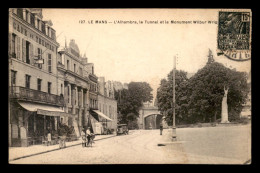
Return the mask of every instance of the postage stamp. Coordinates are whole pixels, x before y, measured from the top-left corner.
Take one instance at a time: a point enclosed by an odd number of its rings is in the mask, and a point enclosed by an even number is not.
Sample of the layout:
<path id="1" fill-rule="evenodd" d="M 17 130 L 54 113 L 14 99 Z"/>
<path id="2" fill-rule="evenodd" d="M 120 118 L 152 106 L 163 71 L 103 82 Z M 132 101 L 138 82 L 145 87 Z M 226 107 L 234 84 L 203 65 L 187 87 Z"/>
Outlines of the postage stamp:
<path id="1" fill-rule="evenodd" d="M 227 11 L 219 11 L 219 15 L 218 18 L 219 22 L 218 29 L 217 42 L 218 54 L 223 54 L 230 59 L 238 61 L 245 61 L 251 59 L 251 20 L 252 22 L 251 15 L 251 11 L 246 10 L 244 11 L 235 12 Z"/>

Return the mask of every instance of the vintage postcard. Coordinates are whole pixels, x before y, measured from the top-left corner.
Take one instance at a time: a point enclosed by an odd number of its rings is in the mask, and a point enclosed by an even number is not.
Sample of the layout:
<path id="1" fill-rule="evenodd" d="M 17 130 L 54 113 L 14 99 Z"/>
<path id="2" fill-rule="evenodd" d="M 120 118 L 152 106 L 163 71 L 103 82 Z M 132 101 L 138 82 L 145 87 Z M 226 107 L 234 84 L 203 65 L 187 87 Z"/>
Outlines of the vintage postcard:
<path id="1" fill-rule="evenodd" d="M 251 53 L 252 31 L 252 13 L 249 9 L 111 9 L 29 8 L 9 8 L 8 34 L 9 86 L 8 138 L 9 164 L 178 164 L 251 164 Z"/>

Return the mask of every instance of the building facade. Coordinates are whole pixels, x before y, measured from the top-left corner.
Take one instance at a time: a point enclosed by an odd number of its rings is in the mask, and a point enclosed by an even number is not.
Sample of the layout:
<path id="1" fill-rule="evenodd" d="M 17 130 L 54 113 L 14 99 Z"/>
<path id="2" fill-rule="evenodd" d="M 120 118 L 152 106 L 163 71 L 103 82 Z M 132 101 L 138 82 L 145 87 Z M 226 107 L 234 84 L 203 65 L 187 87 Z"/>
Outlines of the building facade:
<path id="1" fill-rule="evenodd" d="M 110 81 L 105 82 L 105 78 L 103 77 L 99 77 L 98 80 L 98 90 L 99 88 L 98 95 L 98 110 L 105 115 L 111 119 L 109 121 L 105 119 L 104 118 L 102 124 L 104 128 L 106 128 L 116 130 L 117 126 L 117 102 L 114 97 L 114 87 L 112 82 Z"/>
<path id="2" fill-rule="evenodd" d="M 81 57 L 79 49 L 73 38 L 69 43 L 68 48 L 65 42 L 65 48 L 60 50 L 58 53 L 58 67 L 57 65 L 58 73 L 58 77 L 59 93 L 64 95 L 65 103 L 65 111 L 69 116 L 62 121 L 69 126 L 73 126 L 77 136 L 80 137 L 80 132 L 83 127 L 87 126 L 89 115 L 89 109 L 95 109 L 94 103 L 97 104 L 97 93 L 94 92 L 98 82 L 94 83 L 92 78 L 95 78 L 94 74 L 90 74 L 94 71 L 89 72 L 88 68 L 89 68 L 87 61 L 87 57 Z M 92 64 L 93 70 L 95 66 Z M 95 96 L 96 93 L 96 97 L 93 98 L 93 94 Z"/>
<path id="3" fill-rule="evenodd" d="M 64 99 L 60 94 L 58 88 L 57 61 L 57 50 L 60 44 L 56 42 L 56 34 L 51 21 L 42 21 L 43 18 L 41 9 L 27 8 L 9 9 L 9 12 L 9 79 L 9 146 L 27 146 L 32 142 L 42 141 L 48 130 L 49 131 L 57 131 L 59 118 L 64 112 Z M 35 137 L 43 137 L 41 138 L 35 139 Z"/>

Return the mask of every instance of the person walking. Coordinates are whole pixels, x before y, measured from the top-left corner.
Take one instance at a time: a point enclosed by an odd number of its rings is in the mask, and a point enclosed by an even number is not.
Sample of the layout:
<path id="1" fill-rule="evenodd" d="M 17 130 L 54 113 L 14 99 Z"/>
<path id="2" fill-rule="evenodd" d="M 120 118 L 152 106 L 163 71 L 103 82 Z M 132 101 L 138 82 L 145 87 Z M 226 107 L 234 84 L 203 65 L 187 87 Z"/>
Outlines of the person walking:
<path id="1" fill-rule="evenodd" d="M 90 127 L 88 127 L 86 131 L 87 141 L 87 146 L 88 146 L 90 142 L 91 134 Z"/>
<path id="2" fill-rule="evenodd" d="M 86 147 L 86 136 L 85 129 L 83 128 L 81 133 L 82 143 L 82 147 Z"/>
<path id="3" fill-rule="evenodd" d="M 162 123 L 161 125 L 160 123 L 160 135 L 162 135 L 163 127 Z"/>
<path id="4" fill-rule="evenodd" d="M 51 145 L 51 134 L 50 130 L 48 130 L 47 139 L 47 146 L 50 145 Z"/>

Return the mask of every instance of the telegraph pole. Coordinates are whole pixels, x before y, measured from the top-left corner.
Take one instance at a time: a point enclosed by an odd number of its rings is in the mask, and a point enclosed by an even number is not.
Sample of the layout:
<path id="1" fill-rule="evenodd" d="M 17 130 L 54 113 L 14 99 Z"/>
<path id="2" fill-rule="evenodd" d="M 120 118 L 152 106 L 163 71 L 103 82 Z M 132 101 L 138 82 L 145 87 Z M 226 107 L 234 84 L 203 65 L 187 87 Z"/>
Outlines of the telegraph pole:
<path id="1" fill-rule="evenodd" d="M 177 139 L 176 131 L 175 120 L 175 78 L 176 62 L 176 56 L 174 56 L 173 63 L 173 124 L 172 128 L 173 132 L 172 137 L 172 141 L 176 141 Z"/>

